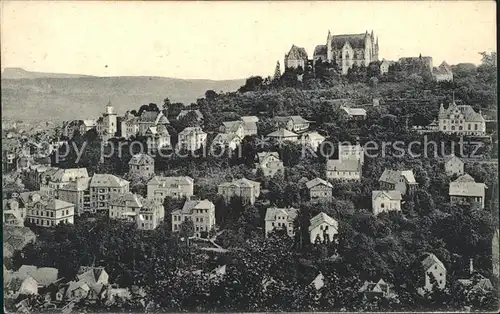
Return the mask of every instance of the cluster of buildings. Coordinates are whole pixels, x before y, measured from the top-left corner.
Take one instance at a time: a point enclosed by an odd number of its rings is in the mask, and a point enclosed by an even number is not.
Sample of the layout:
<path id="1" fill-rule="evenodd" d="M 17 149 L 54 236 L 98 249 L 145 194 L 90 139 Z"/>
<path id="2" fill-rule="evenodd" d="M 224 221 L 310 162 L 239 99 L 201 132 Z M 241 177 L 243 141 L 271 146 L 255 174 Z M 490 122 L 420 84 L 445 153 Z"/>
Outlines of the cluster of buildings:
<path id="1" fill-rule="evenodd" d="M 444 61 L 437 67 L 433 67 L 432 57 L 425 56 L 400 58 L 398 61 L 391 61 L 383 59 L 379 62 L 379 48 L 378 37 L 375 36 L 372 29 L 371 33 L 349 34 L 332 35 L 328 30 L 326 44 L 322 45 L 317 45 L 314 50 L 313 58 L 309 59 L 307 52 L 305 48 L 294 45 L 290 48 L 289 52 L 285 54 L 284 63 L 286 68 L 300 68 L 304 69 L 308 66 L 313 68 L 318 60 L 332 64 L 336 64 L 339 70 L 342 75 L 347 75 L 349 69 L 355 65 L 367 67 L 371 64 L 377 64 L 382 75 L 389 73 L 389 68 L 397 63 L 403 70 L 416 72 L 427 69 L 437 82 L 449 81 L 453 81 L 453 73 L 451 67 Z"/>

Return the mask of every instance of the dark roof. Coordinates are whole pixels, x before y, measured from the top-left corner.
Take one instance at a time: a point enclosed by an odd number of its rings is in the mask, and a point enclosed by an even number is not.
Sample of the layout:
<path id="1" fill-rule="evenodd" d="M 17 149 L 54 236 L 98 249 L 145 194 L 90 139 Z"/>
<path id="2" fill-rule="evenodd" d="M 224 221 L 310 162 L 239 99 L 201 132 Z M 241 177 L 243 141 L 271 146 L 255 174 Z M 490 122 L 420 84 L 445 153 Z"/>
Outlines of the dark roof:
<path id="1" fill-rule="evenodd" d="M 288 54 L 286 55 L 287 59 L 297 60 L 298 59 L 308 59 L 308 56 L 306 51 L 304 48 L 295 46 L 293 44 Z"/>
<path id="2" fill-rule="evenodd" d="M 361 34 L 352 34 L 340 35 L 332 36 L 331 43 L 333 48 L 336 49 L 342 49 L 346 42 L 350 42 L 349 43 L 352 48 L 364 48 L 365 44 L 365 33 Z"/>
<path id="3" fill-rule="evenodd" d="M 317 45 L 315 48 L 314 52 L 314 56 L 321 55 L 327 55 L 327 46 L 325 45 Z"/>

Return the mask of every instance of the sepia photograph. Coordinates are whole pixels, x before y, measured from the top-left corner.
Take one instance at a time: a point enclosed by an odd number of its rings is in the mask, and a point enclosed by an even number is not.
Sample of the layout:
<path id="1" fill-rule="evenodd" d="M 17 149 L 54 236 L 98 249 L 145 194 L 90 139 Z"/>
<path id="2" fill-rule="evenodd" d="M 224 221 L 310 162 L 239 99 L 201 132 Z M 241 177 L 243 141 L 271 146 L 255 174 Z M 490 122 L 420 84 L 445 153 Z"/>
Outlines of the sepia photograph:
<path id="1" fill-rule="evenodd" d="M 3 286 L 3 313 L 97 313 L 380 312 L 465 312 L 498 313 L 500 307 L 498 134 L 497 97 L 497 4 L 493 1 L 43 1 L 5 0 L 0 2 Z"/>

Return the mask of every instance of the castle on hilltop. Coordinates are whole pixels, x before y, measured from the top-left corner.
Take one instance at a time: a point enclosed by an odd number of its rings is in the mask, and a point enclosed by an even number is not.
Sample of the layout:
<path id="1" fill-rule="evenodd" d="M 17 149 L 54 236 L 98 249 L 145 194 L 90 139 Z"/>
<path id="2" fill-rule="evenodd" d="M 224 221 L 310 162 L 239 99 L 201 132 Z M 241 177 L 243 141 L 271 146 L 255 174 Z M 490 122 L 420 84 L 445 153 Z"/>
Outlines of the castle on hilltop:
<path id="1" fill-rule="evenodd" d="M 314 50 L 313 63 L 320 59 L 324 62 L 336 63 L 342 74 L 346 75 L 351 67 L 355 64 L 358 66 L 367 66 L 374 61 L 378 61 L 379 47 L 378 38 L 375 38 L 373 31 L 369 34 L 367 30 L 365 33 L 357 34 L 332 35 L 329 30 L 326 45 L 317 45 Z M 299 66 L 305 67 L 308 62 L 308 57 L 305 49 L 293 45 L 289 53 L 285 55 L 285 67 L 292 68 L 296 68 Z"/>

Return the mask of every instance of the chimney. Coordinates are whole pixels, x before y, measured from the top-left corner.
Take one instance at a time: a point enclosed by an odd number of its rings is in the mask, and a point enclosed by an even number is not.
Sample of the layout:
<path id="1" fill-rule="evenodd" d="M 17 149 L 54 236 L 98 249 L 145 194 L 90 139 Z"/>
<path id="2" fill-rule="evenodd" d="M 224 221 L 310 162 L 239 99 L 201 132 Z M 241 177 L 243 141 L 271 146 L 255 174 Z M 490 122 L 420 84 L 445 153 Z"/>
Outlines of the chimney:
<path id="1" fill-rule="evenodd" d="M 473 265 L 473 260 L 474 259 L 470 258 L 469 263 L 469 274 L 472 275 L 474 270 Z"/>

